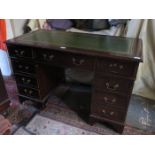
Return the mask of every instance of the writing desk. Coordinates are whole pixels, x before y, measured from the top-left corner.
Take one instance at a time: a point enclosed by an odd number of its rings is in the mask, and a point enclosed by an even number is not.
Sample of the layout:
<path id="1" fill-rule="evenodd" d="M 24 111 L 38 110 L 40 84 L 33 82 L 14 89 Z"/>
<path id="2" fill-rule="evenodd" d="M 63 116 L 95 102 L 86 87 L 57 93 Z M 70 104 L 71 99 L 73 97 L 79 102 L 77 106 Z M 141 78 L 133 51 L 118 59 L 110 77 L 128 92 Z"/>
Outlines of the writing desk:
<path id="1" fill-rule="evenodd" d="M 61 83 L 65 83 L 65 69 L 69 68 L 93 72 L 94 74 L 91 84 L 91 94 L 88 106 L 89 112 L 88 112 L 90 123 L 93 123 L 97 121 L 110 123 L 120 134 L 124 128 L 126 115 L 134 82 L 139 64 L 142 60 L 141 52 L 142 50 L 142 42 L 138 39 L 119 37 L 84 34 L 52 30 L 53 31 L 42 30 L 38 30 L 10 40 L 6 42 L 10 56 L 17 85 L 20 99 L 25 100 L 31 100 L 38 104 L 44 105 L 49 97 L 49 92 Z M 85 102 L 78 104 L 85 106 Z"/>

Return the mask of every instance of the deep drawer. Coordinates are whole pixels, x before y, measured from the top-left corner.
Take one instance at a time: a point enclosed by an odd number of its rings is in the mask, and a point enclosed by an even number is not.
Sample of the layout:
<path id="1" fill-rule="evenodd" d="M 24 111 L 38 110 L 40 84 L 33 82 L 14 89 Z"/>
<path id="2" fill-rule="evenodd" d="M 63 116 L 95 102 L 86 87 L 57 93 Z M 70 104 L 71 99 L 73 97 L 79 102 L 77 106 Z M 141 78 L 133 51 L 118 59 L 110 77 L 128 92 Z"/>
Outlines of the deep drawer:
<path id="1" fill-rule="evenodd" d="M 11 45 L 9 46 L 8 47 L 9 55 L 12 57 L 27 58 L 33 58 L 34 56 L 33 52 L 31 47 L 23 46 L 18 46 L 20 45 L 16 46 Z"/>
<path id="2" fill-rule="evenodd" d="M 131 93 L 133 87 L 133 83 L 135 83 L 131 80 L 125 79 L 117 77 L 105 76 L 101 77 L 99 77 L 95 78 L 94 84 L 95 88 L 95 90 L 100 91 L 104 91 L 118 93 L 124 94 L 126 95 Z"/>
<path id="3" fill-rule="evenodd" d="M 94 105 L 92 105 L 91 110 L 91 114 L 94 115 L 98 116 L 104 119 L 104 118 L 107 119 L 114 121 L 123 122 L 125 121 L 126 115 L 126 110 L 122 111 L 117 110 L 113 108 L 102 107 L 98 106 L 99 107 L 94 107 Z"/>
<path id="4" fill-rule="evenodd" d="M 129 101 L 129 97 L 124 96 L 120 95 L 118 95 L 110 93 L 102 92 L 104 93 L 96 92 L 95 92 L 92 97 L 92 103 L 94 106 L 95 107 L 114 107 L 118 109 L 126 109 L 128 107 Z"/>
<path id="5" fill-rule="evenodd" d="M 28 86 L 34 88 L 38 88 L 37 80 L 34 78 L 23 75 L 17 74 L 16 73 L 15 77 L 17 84 L 22 84 L 26 86 Z"/>
<path id="6" fill-rule="evenodd" d="M 14 61 L 12 60 L 13 69 L 15 73 L 21 73 L 19 72 L 24 73 L 29 73 L 34 74 L 35 72 L 35 68 L 34 64 L 27 63 L 19 61 Z"/>
<path id="7" fill-rule="evenodd" d="M 110 73 L 114 74 L 130 76 L 130 77 L 134 77 L 135 75 L 134 76 L 135 67 L 137 64 L 133 62 L 126 62 L 118 60 L 108 59 L 98 59 L 97 64 L 97 71 L 106 73 Z"/>
<path id="8" fill-rule="evenodd" d="M 39 98 L 39 92 L 36 90 L 22 86 L 19 86 L 17 85 L 19 93 L 22 95 L 34 98 Z"/>

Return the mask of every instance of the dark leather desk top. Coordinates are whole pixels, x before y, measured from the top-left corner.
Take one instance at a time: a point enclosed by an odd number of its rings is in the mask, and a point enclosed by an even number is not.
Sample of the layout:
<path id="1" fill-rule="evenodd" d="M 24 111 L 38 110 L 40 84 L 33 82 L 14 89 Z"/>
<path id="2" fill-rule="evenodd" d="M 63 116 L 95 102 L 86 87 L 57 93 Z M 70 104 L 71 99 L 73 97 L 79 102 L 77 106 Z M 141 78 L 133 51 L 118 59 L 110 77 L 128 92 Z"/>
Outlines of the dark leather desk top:
<path id="1" fill-rule="evenodd" d="M 6 43 L 24 44 L 25 45 L 36 47 L 42 47 L 60 50 L 67 51 L 76 51 L 76 53 L 81 50 L 92 55 L 94 54 L 102 56 L 118 56 L 136 60 L 141 61 L 142 59 L 141 53 L 142 48 L 142 44 L 141 40 L 132 38 L 120 37 L 109 36 L 101 35 L 94 35 L 81 33 L 69 32 L 54 30 L 50 31 L 46 30 L 38 30 L 33 32 L 32 32 L 18 37 L 7 41 Z"/>

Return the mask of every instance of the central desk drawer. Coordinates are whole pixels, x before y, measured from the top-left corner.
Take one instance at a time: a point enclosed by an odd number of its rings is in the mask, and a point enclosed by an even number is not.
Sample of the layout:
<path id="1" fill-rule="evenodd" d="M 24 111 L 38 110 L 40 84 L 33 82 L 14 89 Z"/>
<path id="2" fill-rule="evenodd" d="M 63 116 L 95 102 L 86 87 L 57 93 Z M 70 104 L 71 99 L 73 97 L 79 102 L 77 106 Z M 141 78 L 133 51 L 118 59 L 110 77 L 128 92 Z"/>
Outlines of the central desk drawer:
<path id="1" fill-rule="evenodd" d="M 95 78 L 94 85 L 95 85 L 95 89 L 98 91 L 102 91 L 100 92 L 104 91 L 118 93 L 124 94 L 126 95 L 131 93 L 133 85 L 133 81 L 130 80 L 117 77 L 105 76 L 99 78 Z"/>
<path id="2" fill-rule="evenodd" d="M 74 68 L 82 69 L 91 70 L 91 71 L 95 69 L 94 68 L 95 61 L 92 57 L 81 55 L 67 54 L 65 57 L 65 59 L 62 59 L 62 61 L 67 67 Z"/>
<path id="3" fill-rule="evenodd" d="M 41 49 L 36 49 L 37 52 L 36 53 L 38 59 L 51 64 L 52 65 L 63 66 L 61 67 L 77 68 L 84 69 L 93 70 L 94 68 L 95 61 L 93 57 L 83 55 L 75 54 L 71 54 L 65 51 L 64 52 L 51 50 Z"/>

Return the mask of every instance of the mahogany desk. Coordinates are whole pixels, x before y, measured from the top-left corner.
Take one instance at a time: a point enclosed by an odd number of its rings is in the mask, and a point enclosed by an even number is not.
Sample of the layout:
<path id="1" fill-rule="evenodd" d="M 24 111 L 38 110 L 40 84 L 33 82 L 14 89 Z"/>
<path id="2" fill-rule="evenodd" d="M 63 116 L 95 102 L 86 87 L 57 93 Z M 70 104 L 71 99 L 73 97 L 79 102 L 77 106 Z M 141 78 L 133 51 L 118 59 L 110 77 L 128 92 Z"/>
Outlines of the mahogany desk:
<path id="1" fill-rule="evenodd" d="M 58 31 L 37 30 L 37 31 L 32 32 L 10 40 L 6 42 L 12 63 L 15 78 L 18 86 L 19 98 L 22 100 L 31 100 L 38 104 L 44 105 L 49 97 L 49 92 L 59 85 L 61 83 L 65 83 L 65 69 L 67 68 L 78 69 L 88 71 L 92 71 L 94 75 L 91 85 L 90 96 L 90 102 L 87 107 L 90 123 L 94 123 L 95 121 L 106 122 L 110 123 L 120 134 L 124 128 L 126 115 L 134 83 L 139 63 L 142 61 L 142 42 L 138 39 L 109 36 L 93 35 L 87 34 Z M 85 110 L 85 102 L 77 104 L 83 107 Z"/>

